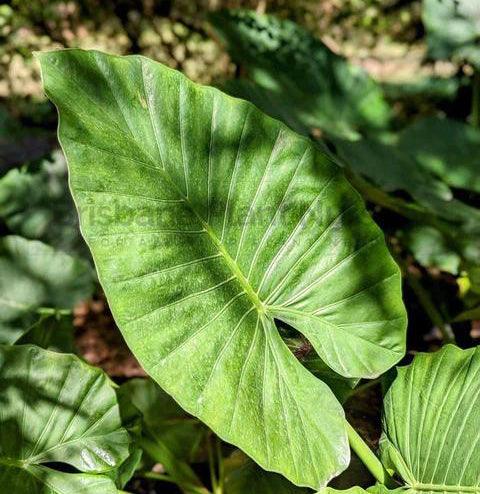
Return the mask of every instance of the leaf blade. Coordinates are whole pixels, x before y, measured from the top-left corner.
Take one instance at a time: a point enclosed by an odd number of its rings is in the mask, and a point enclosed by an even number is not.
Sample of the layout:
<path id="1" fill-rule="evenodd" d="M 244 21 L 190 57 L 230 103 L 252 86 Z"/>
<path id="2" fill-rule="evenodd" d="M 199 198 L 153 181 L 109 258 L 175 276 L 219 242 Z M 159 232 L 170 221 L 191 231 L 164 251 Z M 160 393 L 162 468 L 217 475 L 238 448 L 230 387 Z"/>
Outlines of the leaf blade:
<path id="1" fill-rule="evenodd" d="M 319 230 L 337 217 L 341 207 L 353 207 L 348 222 L 344 219 L 325 236 L 336 240 L 330 256 L 320 264 L 327 272 L 331 263 L 378 235 L 358 198 L 336 167 L 310 143 L 246 103 L 229 97 L 215 90 L 194 85 L 178 73 L 140 57 L 113 57 L 94 52 L 70 50 L 40 55 L 45 87 L 60 112 L 60 139 L 69 163 L 71 186 L 80 215 L 82 231 L 92 251 L 112 311 L 129 344 L 151 376 L 189 412 L 205 421 L 221 438 L 238 445 L 265 468 L 281 472 L 299 484 L 318 487 L 345 468 L 349 454 L 342 411 L 328 387 L 301 367 L 282 341 L 273 321 L 274 313 L 265 300 L 268 292 L 314 244 Z M 391 341 L 400 358 L 403 346 L 404 313 L 398 298 L 399 274 L 383 245 L 377 269 L 372 265 L 370 279 L 395 269 L 396 286 L 387 290 L 386 305 L 364 313 L 361 317 L 384 312 L 400 316 Z M 316 274 L 301 266 L 301 261 L 293 271 L 307 285 Z M 297 466 L 281 446 L 288 443 L 291 435 Z M 277 301 L 288 301 L 294 287 L 291 281 Z M 365 350 L 370 356 L 384 350 L 373 331 L 374 351 Z M 288 203 L 278 224 L 273 220 L 287 195 Z M 301 442 L 309 444 L 314 462 L 304 458 Z M 249 423 L 250 432 L 241 434 L 232 422 Z M 356 240 L 355 224 L 367 226 L 367 233 Z M 323 396 L 324 415 L 315 408 L 315 396 Z M 353 363 L 345 374 L 362 374 L 366 371 Z M 264 435 L 265 427 L 277 438 L 270 444 Z M 306 430 L 299 429 L 299 414 L 306 418 Z M 276 421 L 285 416 L 288 422 L 280 430 Z M 307 296 L 318 299 L 317 285 Z M 375 371 L 391 362 L 375 362 Z M 363 283 L 359 274 L 351 290 Z M 317 261 L 322 251 L 309 250 Z M 258 381 L 262 375 L 273 391 Z M 73 101 L 68 95 L 73 90 L 78 97 Z M 145 221 L 138 221 L 139 208 Z M 321 437 L 314 444 L 311 435 Z M 333 358 L 326 363 L 335 367 Z"/>

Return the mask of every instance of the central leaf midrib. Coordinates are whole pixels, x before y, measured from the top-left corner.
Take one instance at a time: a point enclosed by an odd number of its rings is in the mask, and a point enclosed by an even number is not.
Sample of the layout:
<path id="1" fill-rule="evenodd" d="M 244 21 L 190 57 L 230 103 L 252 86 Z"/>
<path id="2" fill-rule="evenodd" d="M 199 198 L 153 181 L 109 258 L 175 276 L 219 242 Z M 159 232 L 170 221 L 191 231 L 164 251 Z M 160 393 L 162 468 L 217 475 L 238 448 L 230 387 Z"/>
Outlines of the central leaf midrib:
<path id="1" fill-rule="evenodd" d="M 411 488 L 418 491 L 423 491 L 446 492 L 461 492 L 480 493 L 480 486 L 469 486 L 455 485 L 435 484 L 431 484 L 415 483 L 410 485 Z"/>
<path id="2" fill-rule="evenodd" d="M 170 184 L 177 192 L 181 198 L 198 220 L 208 235 L 210 240 L 223 257 L 227 265 L 245 292 L 247 296 L 260 314 L 264 314 L 266 310 L 264 305 L 251 285 L 242 272 L 236 261 L 231 256 L 212 228 L 210 226 L 195 209 L 185 194 L 181 191 L 165 169 L 155 167 L 162 172 Z"/>

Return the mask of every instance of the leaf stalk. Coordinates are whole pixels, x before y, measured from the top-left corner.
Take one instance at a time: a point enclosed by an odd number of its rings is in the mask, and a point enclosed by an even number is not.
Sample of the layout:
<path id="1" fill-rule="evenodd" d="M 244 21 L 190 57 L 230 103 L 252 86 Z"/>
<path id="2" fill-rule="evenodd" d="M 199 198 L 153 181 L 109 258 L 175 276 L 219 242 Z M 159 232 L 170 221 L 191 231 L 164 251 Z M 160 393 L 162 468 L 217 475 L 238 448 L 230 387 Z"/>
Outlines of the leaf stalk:
<path id="1" fill-rule="evenodd" d="M 350 424 L 347 420 L 346 422 L 347 434 L 351 448 L 355 452 L 362 462 L 377 481 L 382 484 L 387 486 L 394 486 L 395 484 L 393 480 L 380 461 L 362 438 Z"/>

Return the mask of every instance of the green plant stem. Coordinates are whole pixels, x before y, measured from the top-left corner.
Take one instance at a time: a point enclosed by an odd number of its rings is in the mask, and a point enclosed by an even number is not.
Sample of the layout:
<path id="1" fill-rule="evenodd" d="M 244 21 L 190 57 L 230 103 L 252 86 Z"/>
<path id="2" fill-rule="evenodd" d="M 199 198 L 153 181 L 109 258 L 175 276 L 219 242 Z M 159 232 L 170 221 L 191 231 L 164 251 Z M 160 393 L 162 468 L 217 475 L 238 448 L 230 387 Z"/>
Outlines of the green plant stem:
<path id="1" fill-rule="evenodd" d="M 349 399 L 359 394 L 364 391 L 381 383 L 382 379 L 380 376 L 379 378 L 373 379 L 365 383 L 358 386 L 352 390 L 351 391 L 347 399 Z"/>
<path id="2" fill-rule="evenodd" d="M 443 316 L 437 309 L 428 292 L 422 285 L 420 281 L 416 276 L 409 272 L 408 267 L 404 267 L 403 271 L 404 271 L 407 281 L 412 289 L 425 312 L 432 322 L 440 331 L 445 343 L 451 343 L 455 344 L 456 342 L 455 336 L 450 325 L 445 321 Z"/>
<path id="3" fill-rule="evenodd" d="M 223 494 L 224 486 L 224 465 L 222 452 L 221 445 L 221 441 L 217 436 L 216 438 L 216 451 L 217 455 L 218 473 L 218 478 L 217 493 L 215 494 Z"/>
<path id="4" fill-rule="evenodd" d="M 369 471 L 378 482 L 388 487 L 395 486 L 395 483 L 380 461 L 361 437 L 351 425 L 346 421 L 348 439 L 351 447 Z"/>
<path id="5" fill-rule="evenodd" d="M 142 477 L 148 479 L 162 481 L 174 484 L 176 484 L 176 482 L 173 478 L 168 475 L 154 472 L 144 472 L 139 475 Z"/>
<path id="6" fill-rule="evenodd" d="M 471 124 L 475 127 L 480 127 L 480 72 L 476 70 L 474 72 L 472 84 L 472 98 L 471 119 Z"/>
<path id="7" fill-rule="evenodd" d="M 36 312 L 40 315 L 54 315 L 58 317 L 63 316 L 71 315 L 72 314 L 72 310 L 68 309 L 58 309 L 50 307 L 41 307 L 36 310 Z"/>
<path id="8" fill-rule="evenodd" d="M 215 457 L 213 452 L 212 441 L 212 437 L 210 434 L 207 439 L 207 444 L 208 458 L 210 475 L 211 483 L 212 490 L 214 494 L 217 494 L 219 485 L 218 486 L 215 464 Z"/>

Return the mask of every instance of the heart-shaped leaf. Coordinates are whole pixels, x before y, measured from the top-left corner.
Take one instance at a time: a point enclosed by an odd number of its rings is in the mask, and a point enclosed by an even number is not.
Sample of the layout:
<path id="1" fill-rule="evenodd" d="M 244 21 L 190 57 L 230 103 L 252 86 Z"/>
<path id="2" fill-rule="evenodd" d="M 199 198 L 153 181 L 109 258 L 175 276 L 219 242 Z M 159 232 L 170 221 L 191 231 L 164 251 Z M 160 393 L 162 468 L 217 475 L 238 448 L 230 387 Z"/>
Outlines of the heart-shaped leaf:
<path id="1" fill-rule="evenodd" d="M 382 459 L 387 466 L 395 470 L 403 479 L 412 492 L 433 492 L 480 493 L 480 457 L 477 452 L 480 441 L 480 348 L 463 350 L 448 344 L 441 351 L 431 354 L 418 354 L 410 366 L 398 368 L 398 375 L 386 395 L 384 405 L 385 412 L 381 447 Z"/>
<path id="2" fill-rule="evenodd" d="M 179 73 L 142 57 L 114 57 L 91 51 L 67 50 L 40 54 L 45 90 L 60 111 L 59 136 L 69 164 L 71 187 L 80 215 L 82 230 L 94 256 L 99 275 L 117 323 L 144 368 L 185 410 L 203 420 L 222 438 L 241 447 L 266 469 L 278 471 L 300 485 L 320 487 L 346 467 L 349 455 L 343 412 L 327 385 L 313 377 L 291 354 L 277 331 L 274 319 L 282 320 L 306 335 L 319 355 L 334 371 L 348 377 L 374 377 L 394 364 L 404 353 L 405 312 L 401 299 L 399 270 L 387 252 L 382 232 L 372 222 L 360 198 L 333 163 L 312 144 L 246 102 L 229 97 L 214 89 L 195 85 Z"/>
<path id="3" fill-rule="evenodd" d="M 5 492 L 23 494 L 116 494 L 116 489 L 112 481 L 106 475 L 119 467 L 128 455 L 129 435 L 122 427 L 115 392 L 108 378 L 102 371 L 89 366 L 73 355 L 58 354 L 29 345 L 0 348 L 0 484 Z M 65 473 L 55 467 L 55 463 L 65 463 L 84 473 Z"/>

